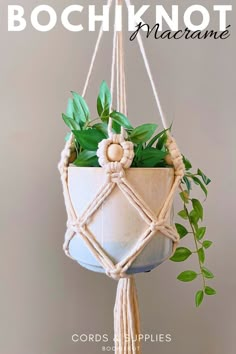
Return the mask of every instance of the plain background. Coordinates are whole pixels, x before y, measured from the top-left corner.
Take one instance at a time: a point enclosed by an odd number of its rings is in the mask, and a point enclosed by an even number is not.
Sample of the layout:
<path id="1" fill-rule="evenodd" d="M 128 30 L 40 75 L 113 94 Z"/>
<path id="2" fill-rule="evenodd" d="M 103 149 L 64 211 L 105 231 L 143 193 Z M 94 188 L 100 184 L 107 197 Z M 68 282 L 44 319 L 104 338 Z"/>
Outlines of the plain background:
<path id="1" fill-rule="evenodd" d="M 29 24 L 26 30 L 20 33 L 7 33 L 7 2 L 2 0 L 0 4 L 1 17 L 0 26 L 1 59 L 0 63 L 1 143 L 1 246 L 0 269 L 1 275 L 0 354 L 70 354 L 85 353 L 96 354 L 102 352 L 102 344 L 86 343 L 72 343 L 71 336 L 75 333 L 108 334 L 112 337 L 113 327 L 112 313 L 117 283 L 105 277 L 85 270 L 64 256 L 62 249 L 66 217 L 57 165 L 67 129 L 60 118 L 72 89 L 81 93 L 97 33 L 85 32 L 77 34 L 66 31 L 60 24 L 52 31 L 44 34 L 36 31 Z M 209 198 L 205 205 L 208 231 L 207 238 L 214 240 L 214 246 L 207 253 L 207 265 L 217 276 L 211 284 L 217 288 L 218 296 L 206 299 L 200 309 L 194 308 L 194 294 L 199 288 L 198 280 L 188 285 L 176 281 L 177 274 L 187 268 L 194 268 L 196 264 L 194 259 L 185 264 L 167 262 L 148 275 L 139 275 L 137 279 L 143 334 L 171 333 L 172 343 L 146 343 L 143 353 L 180 354 L 231 354 L 235 353 L 235 254 L 235 161 L 235 38 L 234 34 L 235 16 L 234 11 L 227 19 L 232 26 L 232 36 L 226 41 L 209 40 L 191 41 L 145 40 L 145 45 L 166 116 L 170 122 L 174 121 L 174 133 L 182 150 L 191 160 L 196 168 L 200 166 L 213 181 L 209 188 Z M 129 116 L 134 125 L 144 122 L 160 122 L 136 42 L 130 43 L 126 32 L 126 62 Z M 95 101 L 101 79 L 109 80 L 111 53 L 111 33 L 106 33 L 104 38 L 87 98 L 90 106 L 95 108 Z M 173 1 L 157 2 L 149 0 L 148 4 L 180 5 L 180 15 L 193 1 Z M 24 5 L 28 21 L 31 9 L 44 2 L 23 0 L 10 3 Z M 76 2 L 46 0 L 47 4 L 53 6 L 59 14 L 64 7 Z M 227 1 L 197 1 L 212 11 L 213 4 L 227 4 Z M 151 24 L 155 21 L 152 10 L 144 19 Z M 218 27 L 217 16 L 212 16 L 211 28 Z M 102 1 L 91 1 L 90 4 L 101 5 Z M 86 11 L 82 19 L 85 26 L 87 21 Z M 79 4 L 86 5 L 86 1 L 81 0 Z M 138 6 L 142 1 L 135 1 Z"/>

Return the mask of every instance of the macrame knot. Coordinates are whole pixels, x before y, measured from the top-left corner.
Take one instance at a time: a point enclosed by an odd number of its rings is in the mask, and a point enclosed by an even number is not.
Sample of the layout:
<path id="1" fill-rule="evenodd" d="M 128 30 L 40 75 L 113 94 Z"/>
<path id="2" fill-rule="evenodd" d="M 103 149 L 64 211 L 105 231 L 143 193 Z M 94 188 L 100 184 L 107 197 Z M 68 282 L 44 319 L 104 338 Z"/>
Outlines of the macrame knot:
<path id="1" fill-rule="evenodd" d="M 72 133 L 69 139 L 66 143 L 65 147 L 62 152 L 60 161 L 58 165 L 58 169 L 61 175 L 61 177 L 62 181 L 67 179 L 67 171 L 71 154 L 74 150 L 73 137 Z"/>
<path id="2" fill-rule="evenodd" d="M 180 240 L 180 237 L 178 232 L 177 231 L 175 227 L 172 227 L 172 231 L 171 229 L 172 234 L 174 237 L 174 241 L 176 244 L 177 246 Z"/>
<path id="3" fill-rule="evenodd" d="M 122 134 L 110 134 L 109 138 L 101 141 L 98 146 L 97 154 L 99 163 L 101 167 L 106 167 L 106 166 L 115 162 L 119 162 L 121 164 L 122 168 L 126 169 L 130 167 L 134 158 L 134 154 L 133 143 L 125 140 Z"/>
<path id="4" fill-rule="evenodd" d="M 111 141 L 112 141 L 113 144 L 119 144 L 125 141 L 123 135 L 119 134 L 113 134 L 112 132 L 109 136 Z"/>
<path id="5" fill-rule="evenodd" d="M 166 223 L 164 230 L 162 230 L 162 233 L 167 237 L 171 238 L 175 244 L 175 246 L 177 246 L 179 242 L 180 238 L 180 237 L 175 227 L 176 226 L 167 225 Z"/>
<path id="6" fill-rule="evenodd" d="M 165 226 L 165 220 L 163 219 L 161 219 L 157 221 L 152 221 L 149 227 L 150 227 L 150 229 L 152 232 L 163 229 Z"/>
<path id="7" fill-rule="evenodd" d="M 79 219 L 75 219 L 77 220 L 68 221 L 67 224 L 67 228 L 75 233 L 79 233 L 84 230 L 85 222 L 84 223 Z"/>
<path id="8" fill-rule="evenodd" d="M 123 168 L 121 164 L 122 163 L 116 162 L 111 162 L 105 166 L 106 174 L 107 172 L 107 177 L 109 182 L 117 183 L 121 182 L 121 180 L 125 175 Z"/>
<path id="9" fill-rule="evenodd" d="M 114 280 L 118 280 L 129 277 L 127 275 L 120 266 L 116 266 L 114 269 L 110 269 L 106 270 L 106 275 Z"/>
<path id="10" fill-rule="evenodd" d="M 175 175 L 180 177 L 180 178 L 184 177 L 185 171 L 185 166 L 183 162 L 183 158 L 181 153 L 174 138 L 170 135 L 169 135 L 167 140 L 166 147 L 167 147 L 171 157 L 175 170 Z"/>

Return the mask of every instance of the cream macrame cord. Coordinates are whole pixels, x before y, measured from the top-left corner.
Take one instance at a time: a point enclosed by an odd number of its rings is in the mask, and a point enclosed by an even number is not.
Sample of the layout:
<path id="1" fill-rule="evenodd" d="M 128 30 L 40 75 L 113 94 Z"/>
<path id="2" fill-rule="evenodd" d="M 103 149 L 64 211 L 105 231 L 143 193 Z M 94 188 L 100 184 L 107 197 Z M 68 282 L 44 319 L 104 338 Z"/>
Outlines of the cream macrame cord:
<path id="1" fill-rule="evenodd" d="M 179 237 L 174 226 L 168 225 L 167 221 L 175 192 L 183 176 L 183 172 L 182 157 L 178 149 L 174 139 L 167 145 L 175 168 L 175 180 L 168 197 L 158 217 L 150 209 L 139 195 L 130 184 L 125 175 L 125 169 L 131 165 L 133 157 L 132 143 L 117 139 L 123 136 L 115 135 L 103 141 L 99 144 L 98 155 L 100 164 L 105 169 L 107 177 L 106 181 L 102 186 L 92 202 L 88 205 L 83 214 L 78 218 L 75 212 L 70 199 L 67 183 L 68 171 L 68 163 L 70 155 L 70 147 L 67 147 L 63 152 L 62 156 L 64 160 L 60 164 L 60 169 L 64 190 L 64 195 L 67 207 L 69 207 L 68 230 L 65 238 L 64 249 L 67 255 L 71 257 L 69 251 L 69 244 L 73 237 L 77 234 L 81 235 L 92 253 L 103 267 L 108 275 L 115 279 L 126 277 L 126 272 L 136 258 L 142 251 L 158 230 L 164 235 L 172 240 L 174 244 L 178 243 Z M 147 224 L 148 228 L 139 239 L 137 243 L 128 256 L 123 260 L 115 265 L 111 261 L 89 230 L 87 223 L 89 219 L 101 206 L 102 204 L 111 193 L 116 185 L 129 201 L 132 206 L 136 209 L 141 217 Z M 123 156 L 123 161 L 119 162 L 108 162 L 106 155 L 106 150 L 110 144 L 115 142 L 123 145 L 127 152 L 127 156 Z"/>
<path id="2" fill-rule="evenodd" d="M 127 341 L 127 338 L 134 338 L 140 334 L 140 322 L 137 295 L 134 276 L 127 275 L 127 271 L 139 255 L 158 232 L 173 241 L 173 254 L 179 241 L 179 236 L 174 226 L 170 225 L 168 221 L 175 193 L 184 175 L 185 170 L 182 157 L 175 140 L 169 132 L 166 146 L 170 155 L 175 173 L 174 183 L 166 200 L 158 216 L 152 211 L 128 180 L 126 176 L 126 170 L 131 166 L 134 156 L 133 144 L 125 139 L 125 131 L 122 127 L 121 134 L 114 134 L 112 130 L 112 120 L 110 119 L 108 127 L 108 139 L 104 139 L 99 145 L 97 153 L 100 165 L 104 170 L 105 180 L 95 196 L 80 216 L 76 214 L 72 204 L 68 187 L 68 168 L 71 154 L 74 150 L 73 136 L 68 140 L 62 153 L 60 162 L 58 166 L 61 176 L 65 203 L 68 216 L 66 233 L 63 248 L 67 256 L 71 258 L 69 247 L 72 239 L 77 235 L 82 238 L 90 251 L 109 277 L 119 281 L 117 291 L 116 301 L 114 309 L 115 354 L 140 354 L 141 350 L 139 341 Z M 136 243 L 128 255 L 116 264 L 111 260 L 89 228 L 88 224 L 90 219 L 102 205 L 114 189 L 118 188 L 136 210 L 147 225 L 146 230 L 138 237 Z M 124 67 L 124 55 L 122 33 L 114 33 L 113 46 L 111 84 L 112 98 L 113 96 L 115 66 L 117 70 L 117 96 L 118 110 L 125 114 L 127 113 Z M 140 36 L 138 41 L 162 121 L 164 128 L 168 128 L 166 123 L 144 48 Z M 118 145 L 123 149 L 123 156 L 120 161 L 110 162 L 107 157 L 107 150 L 111 144 Z M 83 92 L 85 94 L 88 86 L 103 32 L 101 27 Z M 109 0 L 108 5 L 110 9 L 113 1 Z M 116 4 L 121 4 L 121 0 L 116 0 Z M 126 0 L 126 6 L 130 5 L 130 1 Z"/>

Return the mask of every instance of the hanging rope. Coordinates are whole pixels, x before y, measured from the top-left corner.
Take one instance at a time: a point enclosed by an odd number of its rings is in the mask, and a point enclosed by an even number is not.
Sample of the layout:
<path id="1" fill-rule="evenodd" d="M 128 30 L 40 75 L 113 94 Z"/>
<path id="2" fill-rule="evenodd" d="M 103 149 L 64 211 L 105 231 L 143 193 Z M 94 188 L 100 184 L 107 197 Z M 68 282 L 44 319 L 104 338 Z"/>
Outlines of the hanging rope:
<path id="1" fill-rule="evenodd" d="M 125 131 L 123 127 L 120 134 L 113 134 L 111 118 L 108 125 L 108 139 L 103 140 L 99 145 L 97 153 L 100 165 L 104 170 L 105 179 L 96 196 L 85 209 L 81 216 L 77 215 L 72 204 L 68 187 L 68 169 L 70 156 L 74 148 L 72 134 L 61 155 L 61 160 L 58 167 L 60 171 L 66 208 L 68 216 L 67 227 L 63 248 L 67 256 L 73 259 L 70 254 L 70 242 L 77 235 L 81 237 L 95 258 L 104 269 L 107 275 L 115 280 L 119 280 L 114 310 L 115 354 L 141 354 L 140 342 L 135 340 L 140 335 L 140 320 L 136 287 L 134 277 L 127 275 L 127 271 L 146 246 L 159 232 L 173 241 L 173 254 L 179 241 L 179 236 L 175 228 L 169 224 L 169 218 L 175 192 L 184 174 L 184 166 L 181 153 L 169 132 L 166 145 L 169 151 L 173 163 L 175 174 L 174 182 L 167 198 L 158 216 L 153 212 L 129 182 L 124 171 L 131 166 L 134 155 L 133 144 L 125 139 Z M 115 188 L 120 190 L 147 225 L 146 231 L 141 234 L 133 248 L 126 257 L 116 264 L 109 257 L 89 228 L 89 220 L 99 209 Z M 111 87 L 112 97 L 114 97 L 115 71 L 116 69 L 117 91 L 117 105 L 120 112 L 127 114 L 127 106 L 125 80 L 124 53 L 122 32 L 116 33 L 114 28 L 111 73 Z M 164 128 L 168 127 L 166 123 L 149 65 L 140 34 L 138 34 L 138 41 L 162 121 Z M 86 93 L 103 33 L 103 29 L 101 25 L 83 92 L 83 96 Z M 107 156 L 108 147 L 112 145 L 121 147 L 124 155 L 120 161 L 110 162 Z M 116 5 L 122 5 L 122 0 L 116 0 Z M 108 0 L 108 6 L 111 7 L 112 0 Z M 126 0 L 126 6 L 130 6 L 130 1 Z"/>
<path id="2" fill-rule="evenodd" d="M 148 59 L 146 53 L 143 43 L 142 38 L 139 32 L 138 31 L 137 37 L 139 48 L 143 58 L 144 63 L 150 82 L 153 93 L 162 122 L 164 129 L 168 129 L 169 127 L 165 118 L 164 114 L 156 87 L 150 67 Z M 131 2 L 130 0 L 124 0 L 127 6 L 127 10 L 131 5 L 132 7 Z"/>
<path id="3" fill-rule="evenodd" d="M 97 40 L 95 45 L 94 50 L 91 61 L 88 73 L 86 79 L 82 94 L 83 98 L 85 96 L 87 91 L 93 70 L 95 62 L 99 48 L 102 37 L 104 32 L 103 29 L 103 24 L 101 24 Z M 108 0 L 107 3 L 108 9 L 110 10 L 113 0 Z"/>

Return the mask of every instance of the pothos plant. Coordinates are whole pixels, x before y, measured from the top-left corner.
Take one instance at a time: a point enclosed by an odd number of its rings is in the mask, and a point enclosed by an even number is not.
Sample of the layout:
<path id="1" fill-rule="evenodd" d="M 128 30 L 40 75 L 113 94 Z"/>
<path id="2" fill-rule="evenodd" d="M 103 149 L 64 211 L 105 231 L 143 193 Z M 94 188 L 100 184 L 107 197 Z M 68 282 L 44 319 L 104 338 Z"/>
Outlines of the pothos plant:
<path id="1" fill-rule="evenodd" d="M 66 114 L 61 114 L 65 123 L 71 131 L 74 136 L 74 143 L 75 151 L 72 155 L 70 161 L 73 165 L 83 167 L 99 167 L 98 158 L 96 154 L 99 142 L 108 137 L 107 131 L 109 118 L 111 117 L 113 122 L 112 128 L 115 133 L 120 133 L 121 127 L 124 127 L 129 141 L 133 142 L 135 155 L 131 167 L 171 167 L 171 160 L 166 146 L 167 136 L 167 132 L 171 128 L 157 132 L 157 124 L 144 124 L 134 128 L 127 117 L 123 114 L 111 108 L 111 93 L 105 81 L 103 81 L 100 87 L 99 94 L 97 100 L 97 110 L 98 116 L 92 120 L 89 109 L 84 99 L 75 92 L 71 92 L 73 97 L 69 99 Z M 182 262 L 195 255 L 198 261 L 198 270 L 185 270 L 177 276 L 178 280 L 184 282 L 191 282 L 197 278 L 201 279 L 201 288 L 195 293 L 195 303 L 198 308 L 202 302 L 205 295 L 216 295 L 216 290 L 208 285 L 208 280 L 214 278 L 213 274 L 205 265 L 205 258 L 206 250 L 212 245 L 212 241 L 205 238 L 206 231 L 206 227 L 202 224 L 204 216 L 204 209 L 200 200 L 192 197 L 192 189 L 193 185 L 201 189 L 204 194 L 206 199 L 208 192 L 207 185 L 212 181 L 198 168 L 196 173 L 192 171 L 192 166 L 189 160 L 183 155 L 186 172 L 181 182 L 179 195 L 183 204 L 182 210 L 177 213 L 182 221 L 175 224 L 176 228 L 181 240 L 186 237 L 192 237 L 194 245 L 192 249 L 185 247 L 178 247 L 175 253 L 170 259 L 174 262 Z"/>

